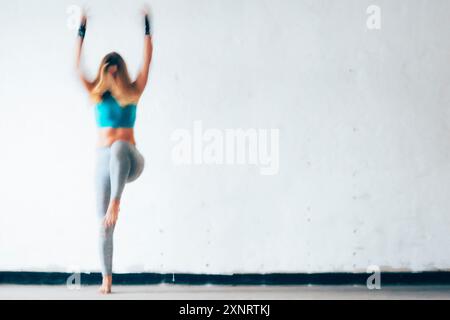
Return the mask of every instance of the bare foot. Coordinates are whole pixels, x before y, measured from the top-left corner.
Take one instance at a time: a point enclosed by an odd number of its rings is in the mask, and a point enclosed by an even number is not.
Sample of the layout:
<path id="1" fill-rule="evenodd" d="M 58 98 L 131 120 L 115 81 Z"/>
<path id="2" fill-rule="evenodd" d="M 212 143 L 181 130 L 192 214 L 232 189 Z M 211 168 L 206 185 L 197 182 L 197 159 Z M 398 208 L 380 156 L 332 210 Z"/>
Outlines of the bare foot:
<path id="1" fill-rule="evenodd" d="M 106 215 L 105 213 L 104 222 L 105 227 L 110 227 L 114 225 L 118 219 L 118 215 L 120 210 L 120 200 L 111 200 Z"/>
<path id="2" fill-rule="evenodd" d="M 111 293 L 112 279 L 112 275 L 108 275 L 110 276 L 103 276 L 103 281 L 101 286 L 98 291 L 102 294 L 109 294 Z"/>

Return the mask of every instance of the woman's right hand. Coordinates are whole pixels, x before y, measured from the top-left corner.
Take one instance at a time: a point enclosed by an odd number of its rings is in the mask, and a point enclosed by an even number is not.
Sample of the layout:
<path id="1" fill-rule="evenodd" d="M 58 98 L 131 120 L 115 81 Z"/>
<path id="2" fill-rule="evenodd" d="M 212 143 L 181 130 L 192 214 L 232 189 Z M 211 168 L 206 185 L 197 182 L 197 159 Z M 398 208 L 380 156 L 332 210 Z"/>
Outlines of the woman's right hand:
<path id="1" fill-rule="evenodd" d="M 80 25 L 85 27 L 87 23 L 87 16 L 84 10 L 83 10 L 81 14 Z"/>
<path id="2" fill-rule="evenodd" d="M 150 11 L 149 7 L 148 5 L 144 5 L 142 8 L 142 13 L 144 16 L 148 16 Z"/>
<path id="3" fill-rule="evenodd" d="M 81 14 L 80 21 L 80 25 L 78 29 L 78 35 L 81 41 L 82 43 L 84 38 L 85 37 L 87 20 L 87 16 L 84 9 L 83 11 L 82 9 Z"/>

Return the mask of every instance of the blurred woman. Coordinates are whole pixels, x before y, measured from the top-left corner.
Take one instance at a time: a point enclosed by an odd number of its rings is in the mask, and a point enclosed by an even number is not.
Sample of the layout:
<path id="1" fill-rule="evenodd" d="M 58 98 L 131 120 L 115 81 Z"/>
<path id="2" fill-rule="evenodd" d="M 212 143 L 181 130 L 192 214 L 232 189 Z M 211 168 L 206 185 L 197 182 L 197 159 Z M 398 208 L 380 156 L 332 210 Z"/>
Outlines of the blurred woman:
<path id="1" fill-rule="evenodd" d="M 104 293 L 111 293 L 112 279 L 113 233 L 119 214 L 121 197 L 126 183 L 134 181 L 143 173 L 145 159 L 138 149 L 134 134 L 134 127 L 136 119 L 138 101 L 146 87 L 153 50 L 148 12 L 144 10 L 145 33 L 144 38 L 144 57 L 142 66 L 135 81 L 131 81 L 124 58 L 116 52 L 109 53 L 101 61 L 96 78 L 92 81 L 87 80 L 80 68 L 80 61 L 83 43 L 86 31 L 87 17 L 83 14 L 78 32 L 76 58 L 76 67 L 81 81 L 95 104 L 95 114 L 98 131 L 96 150 L 95 179 L 96 201 L 96 208 L 100 221 L 100 255 L 103 280 L 99 292 Z"/>

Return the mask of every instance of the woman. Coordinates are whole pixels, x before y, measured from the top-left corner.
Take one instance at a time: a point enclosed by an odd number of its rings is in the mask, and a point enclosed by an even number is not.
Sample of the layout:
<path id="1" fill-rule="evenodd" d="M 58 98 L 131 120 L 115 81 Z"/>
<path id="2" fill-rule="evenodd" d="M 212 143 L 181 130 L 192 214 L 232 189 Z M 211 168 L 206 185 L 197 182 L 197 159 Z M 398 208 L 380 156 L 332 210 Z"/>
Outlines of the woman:
<path id="1" fill-rule="evenodd" d="M 145 29 L 144 44 L 144 63 L 135 81 L 131 82 L 124 59 L 116 52 L 109 53 L 102 60 L 96 77 L 94 81 L 87 80 L 80 68 L 80 60 L 83 42 L 86 30 L 87 17 L 83 14 L 78 32 L 78 40 L 76 60 L 76 67 L 81 80 L 95 104 L 95 113 L 98 129 L 98 138 L 96 146 L 95 182 L 97 215 L 101 218 L 100 239 L 100 252 L 103 281 L 99 291 L 104 294 L 111 293 L 112 277 L 113 233 L 120 209 L 120 200 L 126 183 L 134 181 L 140 176 L 144 168 L 144 158 L 137 148 L 133 128 L 135 123 L 137 103 L 146 86 L 153 49 L 148 14 L 144 12 Z"/>

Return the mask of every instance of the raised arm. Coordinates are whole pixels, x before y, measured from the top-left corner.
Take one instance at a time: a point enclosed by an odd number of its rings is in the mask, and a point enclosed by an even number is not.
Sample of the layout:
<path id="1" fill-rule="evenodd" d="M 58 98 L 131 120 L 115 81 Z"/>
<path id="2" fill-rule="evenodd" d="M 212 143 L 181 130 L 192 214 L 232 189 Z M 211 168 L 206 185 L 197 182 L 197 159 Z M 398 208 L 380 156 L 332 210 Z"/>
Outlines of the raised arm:
<path id="1" fill-rule="evenodd" d="M 138 75 L 134 84 L 138 91 L 142 93 L 147 83 L 150 65 L 152 58 L 153 47 L 152 43 L 152 39 L 150 29 L 150 24 L 148 12 L 144 11 L 145 30 L 144 41 L 144 50 L 143 63 L 141 69 L 138 74 Z"/>
<path id="2" fill-rule="evenodd" d="M 85 77 L 83 72 L 81 68 L 81 62 L 80 64 L 81 58 L 82 49 L 85 33 L 86 31 L 87 17 L 83 14 L 78 32 L 77 38 L 76 53 L 76 64 L 75 64 L 78 75 L 84 86 L 89 92 L 93 89 L 94 85 L 94 83 L 90 81 Z"/>

